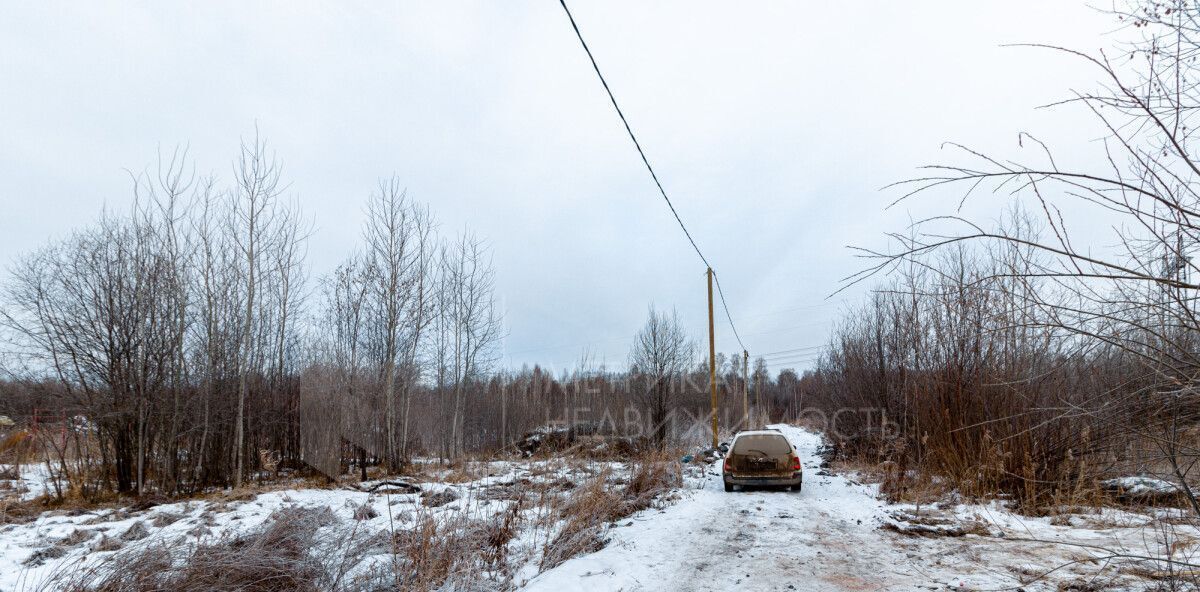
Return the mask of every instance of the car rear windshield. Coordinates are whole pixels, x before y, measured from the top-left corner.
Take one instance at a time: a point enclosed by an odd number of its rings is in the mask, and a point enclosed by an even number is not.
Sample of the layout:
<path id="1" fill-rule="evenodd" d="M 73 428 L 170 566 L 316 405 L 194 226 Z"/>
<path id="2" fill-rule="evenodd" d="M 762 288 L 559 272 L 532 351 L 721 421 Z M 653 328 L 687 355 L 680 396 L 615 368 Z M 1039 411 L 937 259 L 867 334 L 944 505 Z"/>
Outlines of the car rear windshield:
<path id="1" fill-rule="evenodd" d="M 736 454 L 746 454 L 755 451 L 768 455 L 776 455 L 787 454 L 791 451 L 789 443 L 785 437 L 781 435 L 745 435 L 737 438 L 734 445 L 733 452 Z"/>

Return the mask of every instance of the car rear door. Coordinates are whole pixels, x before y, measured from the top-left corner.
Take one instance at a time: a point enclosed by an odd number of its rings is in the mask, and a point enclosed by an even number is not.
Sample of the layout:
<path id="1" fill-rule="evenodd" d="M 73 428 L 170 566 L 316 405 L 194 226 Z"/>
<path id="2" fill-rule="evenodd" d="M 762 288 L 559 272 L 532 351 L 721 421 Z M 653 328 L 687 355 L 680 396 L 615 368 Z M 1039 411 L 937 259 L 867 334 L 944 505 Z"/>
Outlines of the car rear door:
<path id="1" fill-rule="evenodd" d="M 791 456 L 791 447 L 784 436 L 772 434 L 750 434 L 739 437 L 736 441 L 733 450 L 733 468 L 736 475 L 743 477 L 775 477 L 789 472 L 788 464 Z"/>

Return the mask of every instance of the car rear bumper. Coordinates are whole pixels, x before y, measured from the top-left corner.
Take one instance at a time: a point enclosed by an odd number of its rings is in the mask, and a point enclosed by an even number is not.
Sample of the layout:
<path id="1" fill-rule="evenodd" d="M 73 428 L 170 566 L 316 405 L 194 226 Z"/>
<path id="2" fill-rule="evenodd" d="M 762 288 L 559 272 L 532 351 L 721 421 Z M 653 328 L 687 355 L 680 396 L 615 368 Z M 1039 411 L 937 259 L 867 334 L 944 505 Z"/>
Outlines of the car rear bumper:
<path id="1" fill-rule="evenodd" d="M 803 472 L 798 472 L 788 476 L 784 475 L 762 476 L 741 476 L 734 474 L 724 474 L 723 479 L 726 484 L 734 485 L 755 486 L 794 486 L 802 484 Z"/>

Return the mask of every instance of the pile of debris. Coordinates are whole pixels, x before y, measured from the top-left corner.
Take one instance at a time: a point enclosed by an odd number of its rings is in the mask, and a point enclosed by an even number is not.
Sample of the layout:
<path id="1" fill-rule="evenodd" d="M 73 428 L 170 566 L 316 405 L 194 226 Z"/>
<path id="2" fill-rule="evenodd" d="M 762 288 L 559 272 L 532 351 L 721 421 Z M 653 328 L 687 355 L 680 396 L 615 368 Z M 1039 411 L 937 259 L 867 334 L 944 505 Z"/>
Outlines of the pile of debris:
<path id="1" fill-rule="evenodd" d="M 881 529 L 909 536 L 934 537 L 960 537 L 970 534 L 982 536 L 1003 536 L 1002 532 L 993 532 L 986 522 L 978 518 L 966 518 L 947 513 L 927 509 L 922 511 L 911 510 L 898 510 L 890 513 L 887 519 L 880 525 Z"/>
<path id="2" fill-rule="evenodd" d="M 1143 475 L 1141 476 L 1130 476 L 1100 481 L 1100 488 L 1121 502 L 1154 505 L 1174 505 L 1184 501 L 1184 492 L 1177 484 L 1161 479 Z"/>
<path id="3" fill-rule="evenodd" d="M 563 422 L 554 422 L 542 426 L 526 434 L 513 445 L 517 451 L 526 458 L 539 454 L 550 454 L 562 452 L 571 452 L 597 459 L 617 459 L 635 456 L 649 449 L 652 443 L 646 438 L 621 436 L 614 434 L 612 429 L 599 422 L 586 422 L 570 424 Z"/>

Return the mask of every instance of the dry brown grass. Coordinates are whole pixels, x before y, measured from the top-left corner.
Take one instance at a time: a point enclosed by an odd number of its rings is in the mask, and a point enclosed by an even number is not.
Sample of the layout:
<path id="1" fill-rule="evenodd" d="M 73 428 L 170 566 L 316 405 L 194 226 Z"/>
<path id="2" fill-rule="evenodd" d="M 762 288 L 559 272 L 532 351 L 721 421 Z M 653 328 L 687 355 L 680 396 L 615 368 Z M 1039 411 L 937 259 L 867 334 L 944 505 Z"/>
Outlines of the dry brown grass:
<path id="1" fill-rule="evenodd" d="M 0 525 L 13 524 L 23 524 L 34 520 L 46 509 L 43 505 L 34 501 L 22 501 L 14 497 L 0 500 Z"/>
<path id="2" fill-rule="evenodd" d="M 360 592 L 382 590 L 511 589 L 514 567 L 531 559 L 545 569 L 605 544 L 604 530 L 615 521 L 640 510 L 666 503 L 664 493 L 682 483 L 676 452 L 642 454 L 630 463 L 619 479 L 611 465 L 572 457 L 534 464 L 560 473 L 539 478 L 521 478 L 483 490 L 463 489 L 469 501 L 498 498 L 509 502 L 505 510 L 482 519 L 469 511 L 445 511 L 417 504 L 403 511 L 402 526 L 380 529 L 374 507 L 358 503 L 349 508 L 352 519 L 339 518 L 328 509 L 287 507 L 274 513 L 262 526 L 240 534 L 214 538 L 204 535 L 203 523 L 270 488 L 259 485 L 207 495 L 207 508 L 194 532 L 169 541 L 146 535 L 146 526 L 174 523 L 179 515 L 159 512 L 109 536 L 72 537 L 53 547 L 64 548 L 90 543 L 93 549 L 113 552 L 93 563 L 66 566 L 41 589 L 74 592 L 226 591 L 255 592 L 334 590 Z M 530 554 L 511 546 L 515 537 L 530 530 L 544 547 Z M 487 465 L 466 463 L 452 469 L 478 478 L 487 473 Z M 112 518 L 127 519 L 139 514 L 130 507 L 114 511 Z M 520 550 L 519 561 L 511 555 Z"/>
<path id="3" fill-rule="evenodd" d="M 471 468 L 469 463 L 462 463 L 439 476 L 438 481 L 451 484 L 459 484 L 472 481 L 478 478 L 475 473 Z"/>
<path id="4" fill-rule="evenodd" d="M 557 534 L 544 549 L 541 564 L 542 570 L 550 569 L 575 556 L 600 550 L 606 542 L 602 535 L 605 525 L 623 516 L 623 500 L 619 492 L 606 485 L 611 473 L 604 471 L 577 488 L 558 509 L 554 517 L 555 522 L 562 520 L 562 525 Z"/>
<path id="5" fill-rule="evenodd" d="M 853 475 L 856 481 L 868 484 L 878 484 L 882 495 L 891 503 L 909 503 L 919 505 L 933 504 L 954 498 L 958 494 L 953 481 L 926 472 L 911 469 L 902 471 L 899 464 L 894 461 L 870 461 L 859 458 L 832 461 L 828 466 L 817 470 Z"/>
<path id="6" fill-rule="evenodd" d="M 554 539 L 546 546 L 542 556 L 541 569 L 549 569 L 575 556 L 599 550 L 607 543 L 602 533 L 608 525 L 624 517 L 652 506 L 661 495 L 680 484 L 682 477 L 671 453 L 653 453 L 638 458 L 630 465 L 630 478 L 618 488 L 610 485 L 611 471 L 604 470 L 573 491 L 558 509 L 555 517 L 563 523 Z"/>
<path id="7" fill-rule="evenodd" d="M 146 592 L 164 590 L 184 592 L 218 591 L 271 592 L 290 590 L 309 591 L 328 590 L 339 573 L 326 562 L 331 556 L 321 552 L 329 549 L 328 542 L 318 538 L 318 531 L 334 522 L 334 517 L 329 510 L 290 508 L 275 513 L 262 529 L 237 537 L 225 537 L 212 542 L 190 545 L 179 542 L 133 546 L 87 568 L 64 572 L 51 579 L 44 588 L 74 592 Z M 128 540 L 141 540 L 139 533 L 131 537 L 119 537 Z"/>
<path id="8" fill-rule="evenodd" d="M 631 463 L 631 477 L 625 488 L 624 495 L 631 511 L 637 511 L 650 507 L 659 495 L 674 487 L 678 487 L 683 482 L 680 467 L 675 461 L 681 454 L 676 451 L 647 454 L 638 458 Z"/>
<path id="9" fill-rule="evenodd" d="M 1007 483 L 1013 477 L 1005 467 L 1009 457 L 994 447 L 988 447 L 979 464 L 944 462 L 948 452 L 938 463 L 919 465 L 911 461 L 901 445 L 892 450 L 885 445 L 880 452 L 839 454 L 829 463 L 828 471 L 854 474 L 860 482 L 880 485 L 880 494 L 890 503 L 908 503 L 920 505 L 963 499 L 977 502 L 998 499 L 1010 500 L 1012 508 L 1030 516 L 1054 516 L 1069 508 L 1095 508 L 1107 506 L 1136 507 L 1142 506 L 1106 494 L 1098 484 L 1100 477 L 1086 458 L 1072 457 L 1057 464 L 1053 474 L 1027 458 L 1021 487 L 1014 493 Z"/>
<path id="10" fill-rule="evenodd" d="M 509 544 L 521 529 L 523 505 L 518 500 L 505 511 L 485 519 L 476 519 L 459 513 L 447 514 L 425 510 L 418 513 L 415 524 L 396 531 L 390 536 L 390 563 L 379 566 L 354 586 L 362 586 L 372 582 L 368 588 L 354 587 L 359 589 L 431 590 L 436 589 L 502 589 L 509 586 L 512 574 L 509 562 Z"/>

